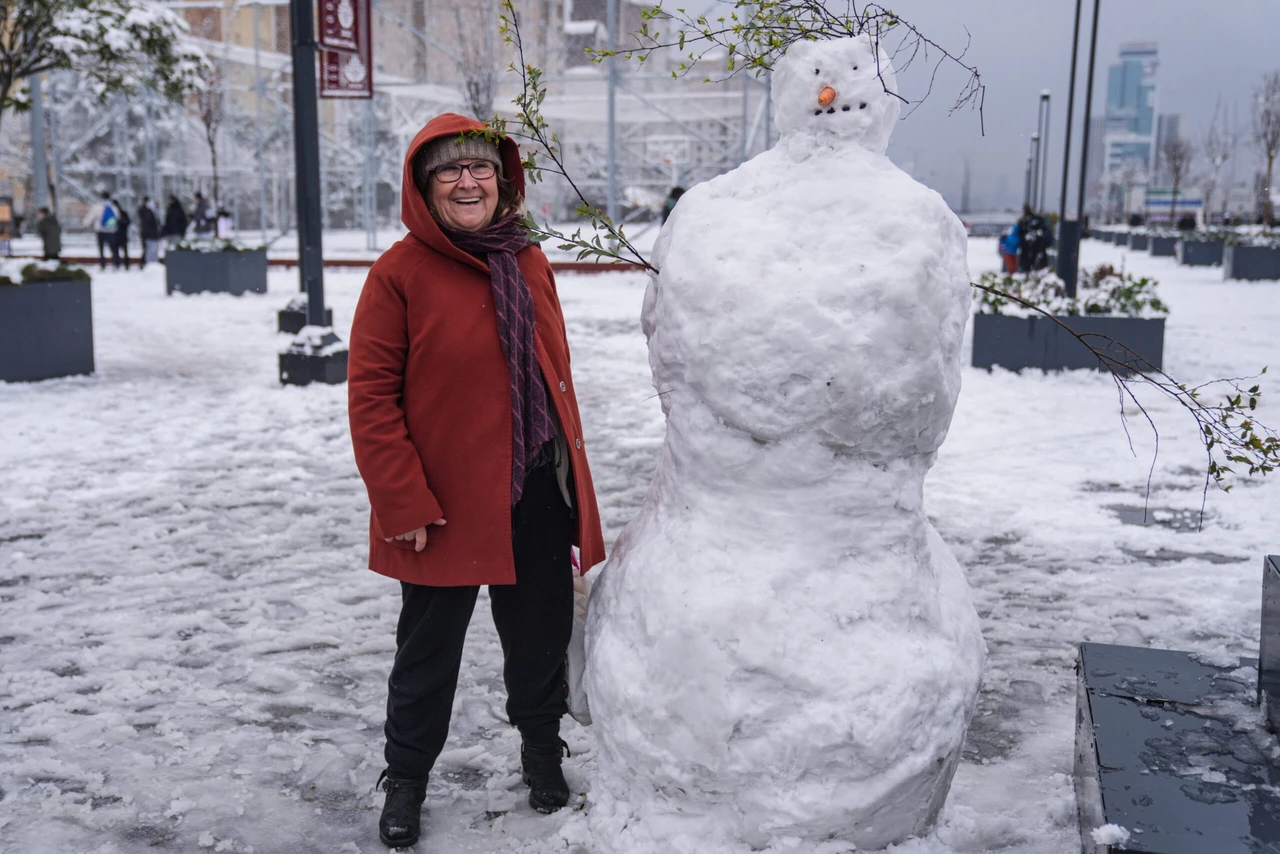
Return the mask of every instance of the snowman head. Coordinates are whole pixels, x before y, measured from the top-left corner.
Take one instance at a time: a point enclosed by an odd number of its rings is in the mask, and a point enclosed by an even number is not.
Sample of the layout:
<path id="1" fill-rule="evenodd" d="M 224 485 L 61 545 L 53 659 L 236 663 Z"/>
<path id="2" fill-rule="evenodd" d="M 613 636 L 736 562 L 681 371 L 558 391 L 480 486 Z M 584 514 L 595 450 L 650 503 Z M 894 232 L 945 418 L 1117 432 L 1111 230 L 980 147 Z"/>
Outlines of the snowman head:
<path id="1" fill-rule="evenodd" d="M 885 52 L 877 47 L 867 34 L 854 37 L 821 41 L 801 41 L 792 45 L 774 67 L 772 79 L 772 97 L 775 123 L 781 135 L 808 134 L 854 143 L 877 154 L 884 154 L 900 112 L 894 72 Z"/>

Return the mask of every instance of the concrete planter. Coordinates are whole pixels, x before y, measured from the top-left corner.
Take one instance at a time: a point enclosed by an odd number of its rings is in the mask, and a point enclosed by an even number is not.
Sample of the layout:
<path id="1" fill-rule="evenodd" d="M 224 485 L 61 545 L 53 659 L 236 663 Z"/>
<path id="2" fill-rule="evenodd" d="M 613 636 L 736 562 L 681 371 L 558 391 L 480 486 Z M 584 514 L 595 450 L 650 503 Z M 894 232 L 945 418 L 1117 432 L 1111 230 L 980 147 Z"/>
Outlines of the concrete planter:
<path id="1" fill-rule="evenodd" d="M 1206 665 L 1194 653 L 1083 642 L 1078 655 L 1074 779 L 1082 854 L 1257 854 L 1280 851 L 1280 826 L 1268 818 L 1280 812 L 1268 737 L 1233 711 L 1248 702 L 1249 677 L 1244 675 L 1245 661 Z M 1094 832 L 1106 825 L 1116 825 L 1130 831 L 1128 838 L 1094 839 Z"/>
<path id="2" fill-rule="evenodd" d="M 0 287 L 0 382 L 34 381 L 79 374 L 91 374 L 94 370 L 91 288 L 89 280 L 66 282 L 43 282 Z"/>
<path id="3" fill-rule="evenodd" d="M 267 256 L 265 250 L 200 252 L 183 250 L 171 251 L 165 255 L 166 277 L 166 291 L 169 295 L 175 292 L 186 293 L 215 292 L 239 295 L 249 292 L 266 293 Z"/>
<path id="4" fill-rule="evenodd" d="M 1178 238 L 1175 236 L 1150 236 L 1149 243 L 1150 255 L 1159 257 L 1174 257 Z"/>
<path id="5" fill-rule="evenodd" d="M 1134 233 L 1130 235 L 1129 246 L 1132 250 L 1139 251 L 1149 251 L 1149 235 Z"/>
<path id="6" fill-rule="evenodd" d="M 277 313 L 278 321 L 278 331 L 290 334 L 297 334 L 307 323 L 307 309 L 305 297 L 300 300 L 296 299 Z M 322 325 L 332 327 L 332 308 L 325 308 L 324 313 L 324 320 Z"/>
<path id="7" fill-rule="evenodd" d="M 1092 369 L 1105 370 L 1095 355 L 1075 337 L 1048 318 L 1042 316 L 1018 317 L 993 314 L 976 314 L 974 318 L 972 367 L 989 368 L 998 365 L 1009 370 L 1035 368 L 1047 370 Z M 1131 360 L 1124 347 L 1136 354 L 1135 367 L 1144 370 L 1162 368 L 1165 319 L 1104 316 L 1064 316 L 1058 318 L 1078 334 L 1103 336 L 1111 341 L 1100 339 L 1093 342 L 1098 349 L 1111 352 L 1117 361 Z M 1118 372 L 1125 374 L 1131 372 L 1117 367 Z"/>
<path id="8" fill-rule="evenodd" d="M 1233 245 L 1225 247 L 1223 261 L 1225 279 L 1255 280 L 1280 280 L 1280 247 L 1269 247 Z"/>
<path id="9" fill-rule="evenodd" d="M 1212 266 L 1222 264 L 1224 247 L 1222 241 L 1178 240 L 1176 248 L 1176 255 L 1179 264 L 1187 266 Z"/>

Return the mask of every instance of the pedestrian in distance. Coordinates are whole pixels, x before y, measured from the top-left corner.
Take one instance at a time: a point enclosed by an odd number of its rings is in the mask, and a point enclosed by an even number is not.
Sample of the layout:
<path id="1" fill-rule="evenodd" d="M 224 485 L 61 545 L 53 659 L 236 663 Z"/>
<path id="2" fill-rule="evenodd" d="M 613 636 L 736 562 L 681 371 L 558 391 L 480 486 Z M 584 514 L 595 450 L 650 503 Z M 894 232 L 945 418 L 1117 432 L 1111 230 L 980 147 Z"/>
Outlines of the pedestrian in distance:
<path id="1" fill-rule="evenodd" d="M 1016 222 L 1004 236 L 998 241 L 998 251 L 1002 259 L 1004 271 L 1009 275 L 1015 275 L 1018 271 L 1018 264 L 1020 241 L 1018 224 Z"/>
<path id="2" fill-rule="evenodd" d="M 664 200 L 661 217 L 664 225 L 681 196 L 685 193 L 685 189 L 680 186 L 673 186 Z"/>
<path id="3" fill-rule="evenodd" d="M 44 260 L 58 260 L 61 252 L 61 226 L 56 216 L 46 207 L 39 207 L 37 215 L 36 231 L 42 242 Z"/>
<path id="4" fill-rule="evenodd" d="M 188 225 L 188 218 L 181 204 L 176 196 L 169 195 L 162 233 L 166 246 L 171 247 L 183 239 Z"/>
<path id="5" fill-rule="evenodd" d="M 1052 247 L 1054 240 L 1051 229 L 1044 217 L 1034 211 L 1029 204 L 1024 204 L 1022 217 L 1018 220 L 1019 244 L 1019 270 L 1024 273 L 1046 268 L 1048 264 L 1047 250 Z"/>
<path id="6" fill-rule="evenodd" d="M 190 220 L 194 231 L 194 236 L 198 239 L 207 239 L 212 237 L 215 226 L 215 218 L 212 206 L 199 192 L 195 192 Z"/>
<path id="7" fill-rule="evenodd" d="M 520 731 L 522 776 L 532 808 L 545 814 L 568 804 L 569 789 L 561 768 L 560 720 L 565 713 L 565 660 L 574 621 L 571 545 L 578 545 L 585 570 L 603 559 L 604 545 L 571 372 L 564 320 L 549 262 L 521 224 L 525 183 L 517 142 L 470 118 L 443 113 L 419 131 L 405 156 L 401 216 L 410 234 L 383 253 L 370 270 L 356 309 L 350 337 L 348 384 L 351 434 L 357 463 L 371 503 L 369 568 L 399 581 L 401 602 L 385 724 L 385 769 L 377 784 L 386 796 L 378 827 L 382 843 L 401 848 L 417 841 L 427 780 L 446 740 L 466 632 L 481 585 L 488 585 L 492 614 L 503 649 L 508 720 Z"/>
<path id="8" fill-rule="evenodd" d="M 124 270 L 130 270 L 130 258 L 128 240 L 128 234 L 131 220 L 125 208 L 116 199 L 111 199 L 111 204 L 116 208 L 118 219 L 118 225 L 115 237 L 116 250 L 118 254 L 115 266 L 119 269 L 122 260 Z"/>
<path id="9" fill-rule="evenodd" d="M 158 261 L 160 240 L 160 224 L 155 208 L 149 197 L 144 196 L 138 211 L 140 237 L 142 245 L 142 252 L 139 264 L 139 270 L 144 269 L 147 263 L 153 263 Z"/>
<path id="10" fill-rule="evenodd" d="M 115 237 L 119 222 L 118 211 L 110 202 L 110 194 L 106 191 L 102 191 L 99 200 L 90 208 L 83 222 L 85 228 L 92 228 L 96 235 L 101 271 L 106 269 L 106 251 L 110 250 L 113 267 L 119 267 L 118 248 Z"/>

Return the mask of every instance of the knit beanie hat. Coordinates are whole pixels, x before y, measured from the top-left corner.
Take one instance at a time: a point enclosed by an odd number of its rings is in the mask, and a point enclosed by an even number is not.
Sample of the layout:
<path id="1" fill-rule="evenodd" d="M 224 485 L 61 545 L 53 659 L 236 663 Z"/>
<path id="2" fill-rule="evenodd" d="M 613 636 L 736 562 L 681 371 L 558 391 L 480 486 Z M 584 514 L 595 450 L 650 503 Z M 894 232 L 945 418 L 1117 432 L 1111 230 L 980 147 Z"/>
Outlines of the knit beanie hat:
<path id="1" fill-rule="evenodd" d="M 462 138 L 452 135 L 434 139 L 424 145 L 417 159 L 424 176 L 439 167 L 459 159 L 469 159 L 486 160 L 495 164 L 499 175 L 503 175 L 503 165 L 497 146 L 480 135 L 466 134 Z"/>

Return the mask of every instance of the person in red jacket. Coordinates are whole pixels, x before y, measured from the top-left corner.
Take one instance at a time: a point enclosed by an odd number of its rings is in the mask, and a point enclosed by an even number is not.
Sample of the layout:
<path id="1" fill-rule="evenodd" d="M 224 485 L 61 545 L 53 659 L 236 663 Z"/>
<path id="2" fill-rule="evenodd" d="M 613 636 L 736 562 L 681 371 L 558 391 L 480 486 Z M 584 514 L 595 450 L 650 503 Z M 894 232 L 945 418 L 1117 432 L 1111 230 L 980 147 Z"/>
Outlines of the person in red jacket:
<path id="1" fill-rule="evenodd" d="M 378 829 L 385 845 L 405 847 L 417 841 L 427 778 L 446 740 L 465 636 L 481 584 L 488 585 L 492 614 L 503 647 L 508 719 L 522 734 L 522 779 L 530 786 L 529 804 L 549 813 L 567 804 L 569 792 L 561 769 L 564 663 L 572 626 L 571 544 L 578 546 L 584 571 L 604 559 L 604 544 L 571 373 L 565 326 L 550 264 L 522 226 L 524 176 L 517 144 L 471 119 L 448 113 L 431 120 L 417 135 L 405 156 L 401 215 L 410 232 L 376 261 L 359 297 L 349 343 L 349 413 L 355 457 L 371 503 L 369 568 L 401 582 L 401 608 L 389 684 L 385 760 L 379 787 L 387 794 Z"/>

